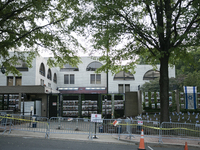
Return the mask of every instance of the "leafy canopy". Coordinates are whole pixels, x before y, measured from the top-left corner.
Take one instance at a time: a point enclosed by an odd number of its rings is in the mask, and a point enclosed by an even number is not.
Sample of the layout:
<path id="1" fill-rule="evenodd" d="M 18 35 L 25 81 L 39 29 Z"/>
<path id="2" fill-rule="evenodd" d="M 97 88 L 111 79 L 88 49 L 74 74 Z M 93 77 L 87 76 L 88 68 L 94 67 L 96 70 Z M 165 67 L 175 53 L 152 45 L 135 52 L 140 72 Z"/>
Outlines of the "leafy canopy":
<path id="1" fill-rule="evenodd" d="M 104 60 L 108 64 L 103 68 L 106 70 L 111 69 L 114 71 L 120 71 L 112 65 L 120 65 L 123 60 L 129 60 L 129 63 L 125 67 L 125 69 L 130 68 L 136 63 L 137 55 L 143 56 L 144 60 L 148 60 L 152 64 L 160 63 L 160 82 L 161 112 L 161 122 L 165 121 L 169 121 L 169 109 L 168 111 L 169 103 L 169 85 L 168 68 L 169 64 L 175 64 L 176 61 L 180 59 L 185 59 L 187 55 L 187 48 L 191 46 L 198 46 L 200 33 L 199 27 L 200 23 L 200 4 L 199 0 L 80 0 L 80 6 L 77 15 L 73 17 L 73 21 L 71 25 L 71 29 L 76 30 L 83 34 L 92 36 L 92 41 L 94 49 L 101 51 L 102 56 L 100 59 Z"/>
<path id="2" fill-rule="evenodd" d="M 57 65 L 61 66 L 66 63 L 75 65 L 80 62 L 77 56 L 75 55 L 77 50 L 81 48 L 81 46 L 74 37 L 70 33 L 68 27 L 70 19 L 74 14 L 72 8 L 76 8 L 78 4 L 78 0 L 69 1 L 67 0 L 60 0 L 56 1 L 52 0 L 2 0 L 0 3 L 0 48 L 1 46 L 0 55 L 0 67 L 6 68 L 7 75 L 10 72 L 14 74 L 20 74 L 14 67 L 18 63 L 18 59 L 24 61 L 30 68 L 32 60 L 35 56 L 39 54 L 39 51 L 44 51 L 51 52 L 55 58 L 49 60 L 49 66 Z M 9 51 L 13 51 L 13 55 L 10 55 Z"/>

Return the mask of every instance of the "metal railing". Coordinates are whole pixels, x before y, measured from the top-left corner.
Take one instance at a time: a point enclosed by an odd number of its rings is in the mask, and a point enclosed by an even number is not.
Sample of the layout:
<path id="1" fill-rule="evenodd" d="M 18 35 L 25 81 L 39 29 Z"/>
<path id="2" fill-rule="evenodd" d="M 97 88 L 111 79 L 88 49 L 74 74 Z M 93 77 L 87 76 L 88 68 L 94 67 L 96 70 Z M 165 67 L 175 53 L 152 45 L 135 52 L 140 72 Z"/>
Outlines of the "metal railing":
<path id="1" fill-rule="evenodd" d="M 179 123 L 171 122 L 164 122 L 161 124 L 155 121 L 142 121 L 126 119 L 116 119 L 117 122 L 116 126 L 112 125 L 115 119 L 105 119 L 94 122 L 90 122 L 92 120 L 81 118 L 53 117 L 49 119 L 45 117 L 28 116 L 18 115 L 5 115 L 0 117 L 0 129 L 3 129 L 3 135 L 5 131 L 9 131 L 9 134 L 13 130 L 25 131 L 45 133 L 45 137 L 49 137 L 54 134 L 81 134 L 88 135 L 89 138 L 93 138 L 97 135 L 114 135 L 119 138 L 123 135 L 131 139 L 132 137 L 141 136 L 141 130 L 143 129 L 144 133 L 144 137 L 154 137 L 158 138 L 160 143 L 162 143 L 162 139 L 167 138 L 175 139 L 179 139 L 200 140 L 200 125 L 198 124 Z"/>
<path id="2" fill-rule="evenodd" d="M 159 141 L 162 142 L 162 139 L 167 138 L 173 139 L 188 140 L 195 140 L 199 141 L 200 139 L 200 124 L 181 123 L 169 122 L 163 122 L 160 127 L 160 134 Z"/>

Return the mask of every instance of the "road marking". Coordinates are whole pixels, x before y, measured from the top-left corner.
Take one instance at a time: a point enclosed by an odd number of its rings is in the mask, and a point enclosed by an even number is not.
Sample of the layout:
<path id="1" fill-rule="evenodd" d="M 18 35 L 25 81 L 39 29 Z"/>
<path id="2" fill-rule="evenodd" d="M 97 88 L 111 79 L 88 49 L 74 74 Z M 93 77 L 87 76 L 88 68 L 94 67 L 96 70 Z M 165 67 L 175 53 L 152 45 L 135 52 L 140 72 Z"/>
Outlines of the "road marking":
<path id="1" fill-rule="evenodd" d="M 152 150 L 154 149 L 149 146 L 147 147 L 151 150 Z"/>

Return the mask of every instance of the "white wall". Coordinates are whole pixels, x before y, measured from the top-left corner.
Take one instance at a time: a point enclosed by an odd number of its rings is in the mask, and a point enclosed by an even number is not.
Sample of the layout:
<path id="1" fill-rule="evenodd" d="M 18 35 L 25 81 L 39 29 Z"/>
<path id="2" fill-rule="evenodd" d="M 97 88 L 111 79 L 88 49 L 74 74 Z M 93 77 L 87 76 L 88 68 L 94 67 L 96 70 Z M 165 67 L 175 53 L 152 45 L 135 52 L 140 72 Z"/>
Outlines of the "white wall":
<path id="1" fill-rule="evenodd" d="M 101 75 L 101 84 L 90 84 L 90 74 L 97 74 L 93 71 L 86 71 L 87 66 L 92 62 L 96 61 L 94 60 L 89 57 L 82 57 L 81 60 L 83 63 L 78 64 L 79 71 L 60 72 L 60 70 L 58 67 L 50 68 L 51 70 L 52 76 L 52 80 L 47 79 L 48 70 L 49 68 L 47 65 L 47 58 L 39 57 L 38 55 L 33 61 L 33 66 L 31 69 L 30 67 L 28 72 L 21 72 L 22 74 L 22 85 L 40 85 L 40 79 L 44 80 L 44 85 L 45 83 L 48 88 L 48 83 L 52 84 L 51 85 L 52 90 L 56 90 L 57 87 L 106 87 L 107 83 L 106 82 L 106 73 L 102 72 Z M 147 80 L 143 80 L 143 77 L 145 73 L 154 68 L 150 65 L 138 65 L 135 69 L 136 73 L 134 74 L 135 80 L 121 80 L 123 81 L 115 80 L 114 82 L 114 76 L 116 75 L 109 72 L 108 77 L 108 87 L 109 93 L 118 93 L 118 84 L 130 84 L 130 90 L 133 91 L 137 91 L 138 89 L 138 85 L 141 85 L 140 86 L 146 82 L 148 82 Z M 66 74 L 74 74 L 75 76 L 75 84 L 64 84 L 64 75 Z M 7 78 L 4 74 L 0 73 L 0 86 L 6 86 L 7 84 Z M 44 63 L 45 69 L 45 76 L 42 76 L 39 72 L 40 67 L 41 63 Z M 175 67 L 173 68 L 169 68 L 169 77 L 175 77 Z M 57 75 L 57 84 L 53 82 L 53 78 L 55 72 Z M 160 66 L 158 64 L 157 69 L 159 72 Z M 10 76 L 12 76 L 11 73 Z"/>
<path id="2" fill-rule="evenodd" d="M 109 74 L 109 78 L 108 76 L 109 80 L 108 87 L 109 93 L 118 93 L 118 84 L 130 84 L 130 91 L 138 91 L 138 85 L 140 85 L 140 86 L 146 82 L 148 82 L 147 80 L 143 80 L 143 77 L 146 72 L 154 68 L 150 65 L 137 65 L 135 69 L 136 74 L 135 72 L 134 76 L 135 80 L 126 80 L 118 81 L 120 80 L 114 81 L 114 79 L 115 73 L 113 76 L 110 72 Z M 175 77 L 175 67 L 173 68 L 169 68 L 169 78 L 174 77 Z M 157 69 L 159 72 L 160 65 L 157 65 Z"/>
<path id="3" fill-rule="evenodd" d="M 73 71 L 63 72 L 59 72 L 58 77 L 58 86 L 61 87 L 103 87 L 101 86 L 105 87 L 106 85 L 106 73 L 100 73 L 101 75 L 101 84 L 90 84 L 90 74 L 96 74 L 95 71 L 86 71 L 87 66 L 92 62 L 96 61 L 94 60 L 89 57 L 82 57 L 81 60 L 84 63 L 81 63 L 78 65 L 79 71 Z M 74 74 L 75 76 L 75 84 L 64 84 L 64 75 L 66 74 Z"/>

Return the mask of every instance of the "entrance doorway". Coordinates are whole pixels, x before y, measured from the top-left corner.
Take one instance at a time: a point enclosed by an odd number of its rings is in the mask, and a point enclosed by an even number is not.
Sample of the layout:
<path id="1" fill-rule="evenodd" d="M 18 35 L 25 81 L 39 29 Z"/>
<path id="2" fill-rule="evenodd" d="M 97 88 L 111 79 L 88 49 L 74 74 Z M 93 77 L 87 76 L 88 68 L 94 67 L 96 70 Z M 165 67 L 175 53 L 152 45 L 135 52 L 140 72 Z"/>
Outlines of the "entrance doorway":
<path id="1" fill-rule="evenodd" d="M 49 118 L 53 117 L 57 117 L 57 100 L 58 96 L 56 95 L 49 95 Z"/>

